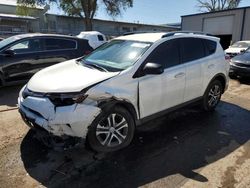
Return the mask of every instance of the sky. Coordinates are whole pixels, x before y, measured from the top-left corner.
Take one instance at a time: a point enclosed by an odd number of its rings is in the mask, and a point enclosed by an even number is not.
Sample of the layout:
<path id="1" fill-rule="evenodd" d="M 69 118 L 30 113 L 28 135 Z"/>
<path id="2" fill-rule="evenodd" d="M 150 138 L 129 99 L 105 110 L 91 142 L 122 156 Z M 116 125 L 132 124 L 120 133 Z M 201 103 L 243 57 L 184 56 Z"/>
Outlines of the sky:
<path id="1" fill-rule="evenodd" d="M 133 7 L 123 11 L 121 16 L 118 16 L 114 19 L 107 14 L 102 6 L 100 6 L 96 15 L 95 18 L 107 20 L 112 20 L 128 22 L 137 22 L 147 24 L 163 24 L 181 22 L 181 16 L 184 15 L 199 13 L 199 8 L 196 6 L 198 5 L 197 0 L 134 0 Z M 57 5 L 52 5 L 51 8 L 50 13 L 58 14 L 56 13 L 62 14 L 62 12 L 58 10 Z M 250 6 L 250 0 L 243 0 L 239 7 Z"/>

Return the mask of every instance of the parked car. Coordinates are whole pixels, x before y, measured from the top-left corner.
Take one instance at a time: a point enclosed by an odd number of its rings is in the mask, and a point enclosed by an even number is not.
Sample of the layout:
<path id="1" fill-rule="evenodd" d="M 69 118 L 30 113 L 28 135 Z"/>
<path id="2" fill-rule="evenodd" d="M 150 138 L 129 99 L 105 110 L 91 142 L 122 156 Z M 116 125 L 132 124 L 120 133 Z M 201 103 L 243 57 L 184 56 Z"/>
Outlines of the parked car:
<path id="1" fill-rule="evenodd" d="M 97 31 L 85 31 L 87 32 L 82 32 L 78 35 L 76 36 L 79 38 L 85 39 L 89 41 L 90 46 L 94 49 L 95 49 L 101 45 L 107 42 L 107 40 L 104 34 L 101 33 Z"/>
<path id="2" fill-rule="evenodd" d="M 229 46 L 229 48 L 225 50 L 226 54 L 228 54 L 231 58 L 239 54 L 243 51 L 247 49 L 249 46 L 250 48 L 250 41 L 239 41 L 233 44 L 234 45 Z"/>
<path id="3" fill-rule="evenodd" d="M 26 34 L 22 35 L 19 35 L 8 38 L 0 42 L 0 85 L 6 85 L 11 84 L 29 79 L 33 74 L 42 69 L 49 66 L 71 59 L 77 58 L 91 52 L 94 49 L 89 45 L 87 40 L 81 39 L 74 37 L 65 36 L 61 35 L 43 34 Z"/>
<path id="4" fill-rule="evenodd" d="M 97 151 L 107 152 L 116 150 L 126 147 L 132 141 L 136 125 L 140 124 L 174 110 L 195 102 L 201 102 L 205 111 L 211 111 L 215 109 L 220 100 L 221 96 L 228 87 L 228 80 L 229 64 L 225 59 L 224 52 L 218 38 L 205 35 L 186 32 L 175 32 L 171 33 L 145 33 L 122 36 L 112 40 L 82 59 L 68 61 L 42 70 L 33 76 L 26 86 L 21 89 L 18 100 L 20 113 L 27 124 L 39 132 L 47 132 L 61 139 L 77 138 L 86 139 L 90 146 Z"/>
<path id="5" fill-rule="evenodd" d="M 236 56 L 230 60 L 230 71 L 229 75 L 232 77 L 240 76 L 245 77 L 250 77 L 250 46 L 246 51 Z"/>

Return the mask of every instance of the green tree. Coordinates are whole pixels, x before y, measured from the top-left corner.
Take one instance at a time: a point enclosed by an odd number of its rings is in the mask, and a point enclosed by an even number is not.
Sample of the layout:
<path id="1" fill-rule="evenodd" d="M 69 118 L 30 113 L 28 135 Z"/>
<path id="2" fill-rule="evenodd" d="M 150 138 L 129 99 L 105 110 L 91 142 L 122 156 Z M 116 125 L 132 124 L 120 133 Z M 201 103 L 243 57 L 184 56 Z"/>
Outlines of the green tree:
<path id="1" fill-rule="evenodd" d="M 120 15 L 122 11 L 133 6 L 133 0 L 17 0 L 18 5 L 19 7 L 19 11 L 25 10 L 25 7 L 31 7 L 42 6 L 51 3 L 57 3 L 62 10 L 68 15 L 73 16 L 78 16 L 82 18 L 83 18 L 85 25 L 86 30 L 92 30 L 93 26 L 92 21 L 94 17 L 95 16 L 99 6 L 97 5 L 103 5 L 103 6 L 106 10 L 108 14 L 109 15 L 113 17 Z M 22 12 L 26 12 L 28 11 L 24 11 Z"/>
<path id="2" fill-rule="evenodd" d="M 242 0 L 196 0 L 198 1 L 198 5 L 199 9 L 203 12 L 212 12 L 222 10 L 224 10 L 236 8 L 238 7 L 241 1 Z"/>

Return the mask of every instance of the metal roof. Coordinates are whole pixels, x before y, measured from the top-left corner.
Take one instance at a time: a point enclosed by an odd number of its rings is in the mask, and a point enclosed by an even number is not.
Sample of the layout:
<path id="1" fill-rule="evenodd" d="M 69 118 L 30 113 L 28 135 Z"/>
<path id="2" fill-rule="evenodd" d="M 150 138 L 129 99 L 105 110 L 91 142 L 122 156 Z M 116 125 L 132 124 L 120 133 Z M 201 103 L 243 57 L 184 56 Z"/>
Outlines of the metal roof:
<path id="1" fill-rule="evenodd" d="M 218 11 L 208 12 L 193 14 L 180 16 L 183 17 L 196 16 L 200 15 L 213 14 L 219 13 L 223 12 L 232 11 L 242 10 L 250 8 L 250 6 L 246 6 L 248 7 L 243 7 L 231 9 L 222 10 Z"/>
<path id="2" fill-rule="evenodd" d="M 37 18 L 29 16 L 23 16 L 12 14 L 2 14 L 1 12 L 0 17 L 1 18 L 5 18 L 16 19 L 20 19 L 33 20 L 37 19 Z"/>

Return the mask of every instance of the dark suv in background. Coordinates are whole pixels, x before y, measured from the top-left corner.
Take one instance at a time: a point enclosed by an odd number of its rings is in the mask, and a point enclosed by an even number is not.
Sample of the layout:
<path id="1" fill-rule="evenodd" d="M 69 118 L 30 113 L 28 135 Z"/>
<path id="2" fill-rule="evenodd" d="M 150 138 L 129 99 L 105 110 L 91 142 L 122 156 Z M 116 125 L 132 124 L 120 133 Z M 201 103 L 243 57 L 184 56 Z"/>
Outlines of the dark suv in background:
<path id="1" fill-rule="evenodd" d="M 19 35 L 8 38 L 0 42 L 0 86 L 2 86 L 24 81 L 29 79 L 33 74 L 40 70 L 44 68 L 55 64 L 61 62 L 71 59 L 77 58 L 85 55 L 94 50 L 89 44 L 87 40 L 69 36 L 48 34 L 25 34 L 23 35 Z"/>

